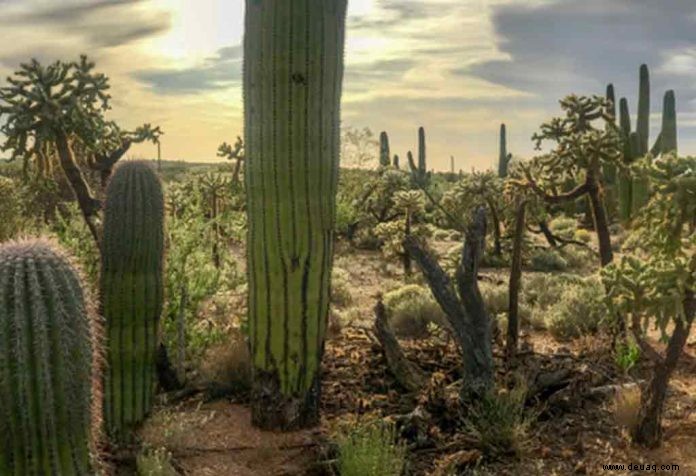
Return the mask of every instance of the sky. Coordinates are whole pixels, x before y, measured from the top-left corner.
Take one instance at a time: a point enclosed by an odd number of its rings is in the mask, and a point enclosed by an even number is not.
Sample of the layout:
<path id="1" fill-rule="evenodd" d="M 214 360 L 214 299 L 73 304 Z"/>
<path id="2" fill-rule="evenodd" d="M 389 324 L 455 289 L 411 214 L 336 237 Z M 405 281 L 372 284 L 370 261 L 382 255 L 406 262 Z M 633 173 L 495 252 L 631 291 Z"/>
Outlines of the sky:
<path id="1" fill-rule="evenodd" d="M 453 155 L 456 169 L 493 168 L 498 154 L 499 123 L 507 123 L 509 151 L 522 158 L 534 155 L 531 137 L 541 123 L 559 113 L 558 100 L 566 94 L 603 94 L 608 82 L 613 82 L 619 97 L 627 96 L 632 114 L 637 108 L 638 68 L 642 62 L 650 66 L 652 91 L 651 142 L 658 133 L 664 90 L 676 90 L 680 153 L 696 155 L 696 0 L 354 0 L 349 0 L 342 121 L 343 125 L 389 132 L 393 151 L 403 156 L 417 145 L 417 127 L 426 127 L 429 167 L 446 170 Z M 34 57 L 42 61 L 77 59 L 84 52 L 111 78 L 113 106 L 110 116 L 128 129 L 146 122 L 160 125 L 165 132 L 162 142 L 163 158 L 207 162 L 214 161 L 218 145 L 243 133 L 241 82 L 244 0 L 0 0 L 0 78 L 10 75 L 20 63 Z M 156 152 L 151 144 L 135 147 L 131 154 L 151 158 Z"/>

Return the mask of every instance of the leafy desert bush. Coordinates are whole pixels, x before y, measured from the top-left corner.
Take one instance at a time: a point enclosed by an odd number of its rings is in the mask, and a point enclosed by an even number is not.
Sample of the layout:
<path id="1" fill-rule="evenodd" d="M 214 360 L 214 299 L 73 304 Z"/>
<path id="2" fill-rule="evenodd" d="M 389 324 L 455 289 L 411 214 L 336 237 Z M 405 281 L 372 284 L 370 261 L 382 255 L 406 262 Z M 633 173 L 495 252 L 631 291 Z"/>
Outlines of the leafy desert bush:
<path id="1" fill-rule="evenodd" d="M 350 291 L 351 285 L 351 281 L 350 274 L 345 269 L 335 266 L 334 266 L 332 271 L 331 292 L 331 302 L 338 307 L 346 307 L 352 303 L 352 296 Z"/>
<path id="2" fill-rule="evenodd" d="M 592 235 L 591 232 L 585 229 L 577 229 L 574 234 L 574 239 L 585 243 L 589 243 L 592 239 Z"/>
<path id="3" fill-rule="evenodd" d="M 558 251 L 551 249 L 539 249 L 534 251 L 530 258 L 530 265 L 532 270 L 537 271 L 549 272 L 554 271 L 565 271 L 568 267 L 568 262 Z"/>
<path id="4" fill-rule="evenodd" d="M 178 476 L 178 473 L 171 462 L 172 456 L 165 448 L 160 448 L 158 449 L 144 449 L 136 458 L 137 476 Z"/>
<path id="5" fill-rule="evenodd" d="M 547 324 L 550 332 L 557 340 L 566 340 L 597 332 L 607 316 L 607 312 L 604 302 L 604 289 L 600 281 L 594 277 L 590 277 L 577 284 L 569 284 L 564 287 L 558 301 L 547 309 Z"/>
<path id="6" fill-rule="evenodd" d="M 440 241 L 447 241 L 451 239 L 452 234 L 450 230 L 443 229 L 432 225 L 429 226 L 431 231 L 432 239 Z"/>
<path id="7" fill-rule="evenodd" d="M 391 326 L 397 336 L 411 338 L 421 337 L 427 334 L 428 324 L 432 323 L 443 325 L 446 320 L 444 313 L 432 295 L 431 291 L 423 286 L 413 284 L 406 285 L 384 295 L 384 302 L 388 311 Z"/>
<path id="8" fill-rule="evenodd" d="M 551 220 L 548 225 L 550 229 L 555 235 L 568 239 L 572 238 L 577 228 L 577 220 L 573 218 L 562 215 Z"/>
<path id="9" fill-rule="evenodd" d="M 508 312 L 509 302 L 509 288 L 507 284 L 503 283 L 499 284 L 484 281 L 479 283 L 479 288 L 483 299 L 490 314 L 496 314 Z"/>
<path id="10" fill-rule="evenodd" d="M 0 208 L 0 242 L 14 237 L 23 229 L 22 210 L 20 196 L 18 187 L 14 180 L 0 176 L 0 196 L 4 202 Z"/>
<path id="11" fill-rule="evenodd" d="M 359 213 L 355 206 L 352 198 L 344 194 L 338 194 L 336 202 L 336 213 L 335 230 L 337 235 L 348 239 L 352 239 L 358 222 L 359 222 Z"/>
<path id="12" fill-rule="evenodd" d="M 525 386 L 521 383 L 511 390 L 490 394 L 471 405 L 463 419 L 463 430 L 470 436 L 477 441 L 478 446 L 486 457 L 492 459 L 508 455 L 519 455 L 526 447 L 530 439 L 529 430 L 535 416 L 525 409 L 525 402 L 527 391 Z"/>
<path id="13" fill-rule="evenodd" d="M 615 356 L 615 364 L 625 373 L 634 367 L 638 363 L 640 356 L 640 350 L 637 344 L 632 341 L 629 341 L 625 343 L 619 343 L 617 346 Z"/>
<path id="14" fill-rule="evenodd" d="M 521 301 L 530 314 L 529 321 L 532 327 L 536 329 L 545 329 L 547 326 L 547 319 L 548 309 L 558 301 L 563 291 L 568 284 L 580 282 L 582 278 L 571 274 L 557 274 L 533 273 L 528 273 L 523 275 L 523 279 L 521 293 Z"/>
<path id="15" fill-rule="evenodd" d="M 338 460 L 339 474 L 343 476 L 399 476 L 403 473 L 405 466 L 406 448 L 404 444 L 398 442 L 394 425 L 377 421 L 365 423 L 360 423 L 347 433 L 339 437 L 339 456 Z"/>

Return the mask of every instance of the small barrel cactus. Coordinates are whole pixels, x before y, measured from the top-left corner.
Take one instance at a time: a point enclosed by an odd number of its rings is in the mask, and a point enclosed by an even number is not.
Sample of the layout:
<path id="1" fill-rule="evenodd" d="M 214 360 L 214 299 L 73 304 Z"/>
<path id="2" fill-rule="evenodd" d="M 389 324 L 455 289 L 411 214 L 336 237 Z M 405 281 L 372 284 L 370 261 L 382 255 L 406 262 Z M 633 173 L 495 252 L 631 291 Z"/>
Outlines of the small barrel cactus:
<path id="1" fill-rule="evenodd" d="M 104 414 L 107 433 L 114 442 L 128 441 L 135 426 L 141 423 L 151 408 L 155 383 L 155 359 L 159 334 L 159 321 L 163 303 L 164 203 L 161 183 L 154 170 L 145 162 L 134 161 L 124 163 L 117 168 L 108 185 L 106 193 L 102 247 L 101 290 L 103 313 L 106 322 L 107 354 L 108 365 L 105 378 Z"/>
<path id="2" fill-rule="evenodd" d="M 92 458 L 100 415 L 99 334 L 100 326 L 78 273 L 65 255 L 51 242 L 39 239 L 8 242 L 0 247 L 0 475 L 32 476 L 47 475 L 73 476 L 94 474 Z"/>

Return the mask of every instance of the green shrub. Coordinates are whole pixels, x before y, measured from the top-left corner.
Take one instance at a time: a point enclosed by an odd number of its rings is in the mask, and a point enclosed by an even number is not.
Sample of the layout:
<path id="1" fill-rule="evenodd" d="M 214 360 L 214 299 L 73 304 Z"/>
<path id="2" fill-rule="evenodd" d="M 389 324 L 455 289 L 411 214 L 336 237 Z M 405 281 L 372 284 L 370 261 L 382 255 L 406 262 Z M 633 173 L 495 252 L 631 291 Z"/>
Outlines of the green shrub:
<path id="1" fill-rule="evenodd" d="M 341 267 L 334 266 L 332 271 L 331 292 L 331 302 L 338 307 L 346 307 L 352 303 L 352 296 L 350 291 L 351 285 L 351 278 L 349 273 Z"/>
<path id="2" fill-rule="evenodd" d="M 442 326 L 446 321 L 445 315 L 429 290 L 422 286 L 413 284 L 404 286 L 384 295 L 384 302 L 389 314 L 390 324 L 396 336 L 411 338 L 421 337 L 428 334 L 428 323 L 434 323 Z"/>
<path id="3" fill-rule="evenodd" d="M 351 198 L 343 194 L 338 194 L 336 202 L 336 213 L 335 230 L 337 235 L 348 238 L 352 238 L 355 226 L 359 219 L 359 214 Z"/>
<path id="4" fill-rule="evenodd" d="M 490 459 L 511 455 L 519 455 L 526 447 L 530 439 L 529 430 L 535 416 L 524 408 L 527 391 L 525 385 L 519 384 L 512 390 L 489 394 L 471 405 L 462 420 L 464 432 L 474 439 L 485 456 Z"/>
<path id="5" fill-rule="evenodd" d="M 376 421 L 357 425 L 349 432 L 339 437 L 339 456 L 338 460 L 339 474 L 343 476 L 400 476 L 403 472 L 405 467 L 406 447 L 397 441 L 394 425 Z"/>
<path id="6" fill-rule="evenodd" d="M 136 457 L 137 476 L 176 476 L 179 474 L 173 466 L 171 461 L 172 457 L 170 453 L 164 448 L 157 449 L 148 449 L 144 450 Z"/>
<path id="7" fill-rule="evenodd" d="M 598 279 L 590 277 L 577 284 L 569 284 L 565 286 L 558 301 L 547 309 L 547 324 L 550 332 L 557 340 L 566 340 L 576 338 L 582 335 L 597 333 L 606 316 L 606 308 L 604 304 L 604 288 Z"/>
<path id="8" fill-rule="evenodd" d="M 621 343 L 616 347 L 615 361 L 616 365 L 624 372 L 628 372 L 632 368 L 638 363 L 640 356 L 640 349 L 634 342 L 630 341 L 627 343 Z"/>
<path id="9" fill-rule="evenodd" d="M 18 188 L 14 181 L 6 177 L 0 176 L 0 197 L 2 197 L 3 203 L 0 207 L 0 243 L 15 237 L 22 229 L 22 210 L 20 197 Z"/>
<path id="10" fill-rule="evenodd" d="M 592 239 L 592 235 L 589 230 L 583 229 L 577 229 L 574 234 L 574 239 L 585 243 L 589 243 Z"/>
<path id="11" fill-rule="evenodd" d="M 531 269 L 535 271 L 543 271 L 547 272 L 554 271 L 565 271 L 568 267 L 568 263 L 558 251 L 551 249 L 539 249 L 534 252 L 531 257 L 530 262 Z"/>
<path id="12" fill-rule="evenodd" d="M 598 259 L 596 255 L 589 249 L 581 246 L 570 245 L 566 247 L 561 251 L 561 255 L 567 264 L 567 268 L 576 271 L 583 271 L 581 270 L 595 267 Z"/>
<path id="13" fill-rule="evenodd" d="M 446 230 L 432 225 L 428 225 L 431 230 L 432 238 L 439 241 L 446 241 L 450 240 L 451 234 L 451 230 Z"/>
<path id="14" fill-rule="evenodd" d="M 506 313 L 509 307 L 509 288 L 507 284 L 496 284 L 484 281 L 479 283 L 479 287 L 480 291 L 489 313 L 493 314 Z"/>
<path id="15" fill-rule="evenodd" d="M 550 229 L 555 235 L 568 239 L 572 238 L 577 228 L 577 220 L 573 218 L 562 215 L 551 220 L 548 225 Z"/>
<path id="16" fill-rule="evenodd" d="M 492 244 L 484 254 L 480 262 L 480 266 L 486 268 L 508 268 L 510 265 L 510 261 L 504 254 L 500 255 L 496 255 L 491 252 L 492 248 L 493 249 Z"/>

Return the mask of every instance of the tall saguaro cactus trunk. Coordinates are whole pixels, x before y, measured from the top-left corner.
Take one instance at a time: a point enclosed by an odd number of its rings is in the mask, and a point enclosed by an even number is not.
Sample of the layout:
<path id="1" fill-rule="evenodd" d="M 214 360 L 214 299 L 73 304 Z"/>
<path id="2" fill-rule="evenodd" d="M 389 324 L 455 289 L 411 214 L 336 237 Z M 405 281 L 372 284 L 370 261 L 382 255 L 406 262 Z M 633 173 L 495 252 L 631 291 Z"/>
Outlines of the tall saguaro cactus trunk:
<path id="1" fill-rule="evenodd" d="M 499 140 L 499 148 L 498 171 L 498 175 L 501 179 L 507 177 L 508 173 L 509 164 L 512 158 L 512 157 L 507 151 L 507 146 L 506 125 L 502 123 L 500 127 Z"/>
<path id="2" fill-rule="evenodd" d="M 252 396 L 252 422 L 260 428 L 289 430 L 317 424 L 319 417 L 320 370 L 328 312 L 339 151 L 340 102 L 342 90 L 346 0 L 247 0 L 244 45 L 244 88 L 246 149 L 248 165 L 247 174 L 249 309 L 249 325 L 253 373 Z"/>
<path id="3" fill-rule="evenodd" d="M 113 442 L 126 442 L 131 438 L 132 432 L 145 418 L 152 406 L 156 379 L 155 359 L 159 336 L 159 320 L 163 304 L 164 204 L 161 184 L 154 170 L 146 162 L 125 162 L 117 168 L 108 185 L 106 195 L 102 249 L 101 290 L 103 313 L 106 320 L 107 352 L 108 365 L 105 380 L 104 410 L 106 429 Z"/>
<path id="4" fill-rule="evenodd" d="M 28 240 L 0 245 L 0 476 L 41 476 L 45 475 L 84 476 L 95 474 L 90 452 L 94 452 L 100 414 L 99 354 L 100 327 L 78 274 L 60 250 L 50 242 L 39 240 Z"/>

